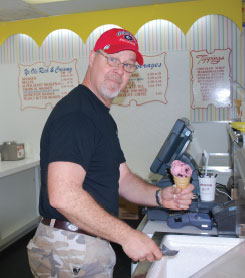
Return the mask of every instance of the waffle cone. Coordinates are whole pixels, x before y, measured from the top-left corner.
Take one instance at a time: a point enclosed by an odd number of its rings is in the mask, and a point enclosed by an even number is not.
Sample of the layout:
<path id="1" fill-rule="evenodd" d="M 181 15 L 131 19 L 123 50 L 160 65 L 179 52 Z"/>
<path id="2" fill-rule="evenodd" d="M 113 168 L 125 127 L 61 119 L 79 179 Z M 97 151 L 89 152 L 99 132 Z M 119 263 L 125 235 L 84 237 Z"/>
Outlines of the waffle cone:
<path id="1" fill-rule="evenodd" d="M 179 188 L 183 189 L 187 187 L 190 181 L 190 178 L 192 177 L 175 177 L 174 175 L 173 179 L 174 177 L 174 182 L 177 188 Z"/>

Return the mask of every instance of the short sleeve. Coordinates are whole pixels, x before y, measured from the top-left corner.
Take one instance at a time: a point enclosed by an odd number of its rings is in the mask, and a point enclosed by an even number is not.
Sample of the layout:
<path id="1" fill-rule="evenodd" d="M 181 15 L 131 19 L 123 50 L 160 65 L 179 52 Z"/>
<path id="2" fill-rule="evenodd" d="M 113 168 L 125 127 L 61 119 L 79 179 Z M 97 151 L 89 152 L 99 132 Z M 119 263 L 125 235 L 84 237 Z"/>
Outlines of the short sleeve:
<path id="1" fill-rule="evenodd" d="M 65 161 L 72 162 L 79 164 L 86 170 L 88 169 L 88 166 L 93 154 L 95 149 L 96 131 L 93 121 L 82 113 L 72 113 L 67 115 L 56 120 L 50 135 L 49 154 L 49 162 L 61 161 Z"/>

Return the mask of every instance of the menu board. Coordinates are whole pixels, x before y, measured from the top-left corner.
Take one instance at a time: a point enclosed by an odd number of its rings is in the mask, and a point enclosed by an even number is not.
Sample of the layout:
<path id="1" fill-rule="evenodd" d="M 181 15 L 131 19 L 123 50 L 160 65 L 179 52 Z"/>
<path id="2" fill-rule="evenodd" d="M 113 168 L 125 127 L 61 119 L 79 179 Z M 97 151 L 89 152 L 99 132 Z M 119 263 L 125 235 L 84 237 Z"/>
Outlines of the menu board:
<path id="1" fill-rule="evenodd" d="M 28 108 L 45 108 L 49 104 L 53 107 L 60 99 L 70 92 L 71 89 L 78 85 L 79 81 L 78 73 L 76 67 L 77 60 L 75 59 L 68 62 L 57 62 L 53 61 L 47 64 L 47 65 L 43 62 L 39 62 L 29 65 L 25 65 L 19 64 L 18 90 L 21 102 L 21 110 Z"/>
<path id="2" fill-rule="evenodd" d="M 75 59 L 68 62 L 62 62 L 52 61 L 48 63 L 42 62 L 38 62 L 28 65 L 19 64 L 18 89 L 19 95 L 21 102 L 21 110 L 28 108 L 37 108 L 42 109 L 47 107 L 48 104 L 54 107 L 57 102 L 79 84 L 79 73 L 84 66 L 86 59 Z M 167 103 L 166 94 L 168 86 L 168 70 L 165 62 L 166 54 L 165 52 L 154 55 L 144 55 L 144 64 L 141 66 L 137 65 L 137 70 L 132 73 L 126 88 L 113 100 L 112 104 L 123 106 L 130 106 L 132 101 L 136 103 L 136 105 L 142 105 L 149 102 L 157 101 L 165 104 Z"/>
<path id="3" fill-rule="evenodd" d="M 166 93 L 168 84 L 168 71 L 165 63 L 165 59 L 166 53 L 163 52 L 157 55 L 152 56 L 148 56 L 144 55 L 144 63 L 142 66 L 138 66 L 137 70 L 132 74 L 129 80 L 127 87 L 123 90 L 120 93 L 113 101 L 113 104 L 117 104 L 123 106 L 129 106 L 132 101 L 136 102 L 136 105 L 142 105 L 142 104 L 154 101 L 158 101 L 163 103 L 167 103 L 166 97 Z"/>
<path id="4" fill-rule="evenodd" d="M 211 54 L 206 51 L 191 51 L 192 65 L 191 73 L 192 77 L 193 100 L 192 105 L 192 109 L 199 108 L 207 108 L 211 103 L 217 108 L 231 107 L 231 78 L 230 61 L 231 49 L 216 49 Z"/>

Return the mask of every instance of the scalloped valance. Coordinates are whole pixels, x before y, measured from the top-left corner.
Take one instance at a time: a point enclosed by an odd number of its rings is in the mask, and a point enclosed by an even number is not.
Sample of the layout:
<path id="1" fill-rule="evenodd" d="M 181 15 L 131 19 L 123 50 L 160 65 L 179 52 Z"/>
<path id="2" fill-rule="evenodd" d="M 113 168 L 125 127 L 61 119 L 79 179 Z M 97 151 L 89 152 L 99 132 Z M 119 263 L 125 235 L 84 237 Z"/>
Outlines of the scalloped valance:
<path id="1" fill-rule="evenodd" d="M 114 24 L 126 29 L 136 34 L 140 27 L 150 21 L 157 19 L 162 19 L 167 20 L 173 23 L 177 26 L 186 34 L 195 21 L 206 15 L 214 15 L 214 14 L 226 16 L 236 24 L 241 31 L 242 29 L 242 0 L 196 0 L 196 1 L 172 3 L 173 4 L 155 4 L 153 5 L 119 9 L 66 15 L 24 20 L 4 22 L 0 23 L 0 45 L 10 36 L 17 34 L 25 34 L 33 38 L 40 47 L 46 37 L 52 32 L 59 29 L 68 29 L 78 34 L 85 43 L 90 34 L 98 27 L 107 24 Z"/>

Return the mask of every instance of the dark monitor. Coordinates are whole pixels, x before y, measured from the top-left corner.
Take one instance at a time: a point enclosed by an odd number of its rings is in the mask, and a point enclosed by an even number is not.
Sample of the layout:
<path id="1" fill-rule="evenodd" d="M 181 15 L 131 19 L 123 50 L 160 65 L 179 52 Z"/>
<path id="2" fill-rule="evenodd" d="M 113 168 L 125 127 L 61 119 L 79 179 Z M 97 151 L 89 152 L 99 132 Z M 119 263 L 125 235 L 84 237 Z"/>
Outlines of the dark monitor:
<path id="1" fill-rule="evenodd" d="M 180 160 L 181 156 L 185 151 L 188 145 L 192 139 L 192 134 L 194 130 L 191 126 L 188 119 L 182 118 L 176 121 L 168 136 L 157 155 L 150 168 L 153 173 L 156 173 L 161 175 L 165 175 L 168 168 L 170 168 L 172 162 L 177 159 Z"/>
<path id="2" fill-rule="evenodd" d="M 159 151 L 150 168 L 151 172 L 164 176 L 162 180 L 157 185 L 162 187 L 169 186 L 172 182 L 170 172 L 170 168 L 173 160 L 180 160 L 190 165 L 193 171 L 191 182 L 195 187 L 194 193 L 198 195 L 200 194 L 198 179 L 198 168 L 195 162 L 191 156 L 187 153 L 185 151 L 192 139 L 192 135 L 194 131 L 194 129 L 190 124 L 189 120 L 185 118 L 181 118 L 176 121 L 169 134 Z"/>

